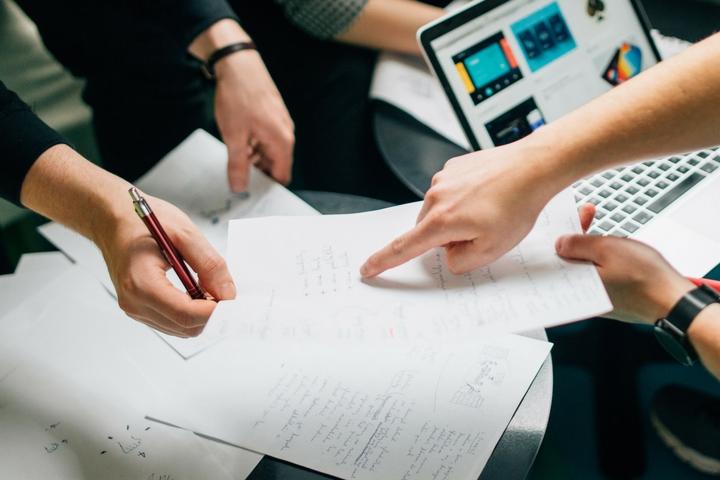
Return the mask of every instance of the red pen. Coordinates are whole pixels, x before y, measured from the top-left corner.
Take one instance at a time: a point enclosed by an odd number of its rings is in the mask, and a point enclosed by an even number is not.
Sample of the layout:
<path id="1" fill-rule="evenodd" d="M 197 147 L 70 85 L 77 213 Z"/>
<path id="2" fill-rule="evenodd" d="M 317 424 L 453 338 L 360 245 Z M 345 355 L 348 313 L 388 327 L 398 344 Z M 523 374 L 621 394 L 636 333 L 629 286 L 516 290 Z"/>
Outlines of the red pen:
<path id="1" fill-rule="evenodd" d="M 150 233 L 158 245 L 163 255 L 175 272 L 192 299 L 205 299 L 205 294 L 196 281 L 193 275 L 186 264 L 184 259 L 167 235 L 159 221 L 146 201 L 135 187 L 130 187 L 129 192 L 136 212 L 148 229 Z"/>
<path id="2" fill-rule="evenodd" d="M 720 292 L 720 281 L 713 280 L 702 278 L 696 278 L 688 277 L 689 280 L 698 287 L 704 284 L 713 289 Z"/>

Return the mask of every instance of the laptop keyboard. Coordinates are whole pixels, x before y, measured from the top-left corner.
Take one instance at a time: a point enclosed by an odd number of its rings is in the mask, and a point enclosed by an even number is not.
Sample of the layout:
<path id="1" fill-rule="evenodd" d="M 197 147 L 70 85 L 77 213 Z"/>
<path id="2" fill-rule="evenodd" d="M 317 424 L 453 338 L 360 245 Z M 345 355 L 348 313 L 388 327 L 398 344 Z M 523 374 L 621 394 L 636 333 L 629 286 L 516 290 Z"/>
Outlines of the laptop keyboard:
<path id="1" fill-rule="evenodd" d="M 577 204 L 594 203 L 597 208 L 596 217 L 588 233 L 598 235 L 610 235 L 624 237 L 631 235 L 690 189 L 709 176 L 720 172 L 720 146 L 710 149 L 605 171 L 584 179 L 574 184 L 575 196 Z"/>

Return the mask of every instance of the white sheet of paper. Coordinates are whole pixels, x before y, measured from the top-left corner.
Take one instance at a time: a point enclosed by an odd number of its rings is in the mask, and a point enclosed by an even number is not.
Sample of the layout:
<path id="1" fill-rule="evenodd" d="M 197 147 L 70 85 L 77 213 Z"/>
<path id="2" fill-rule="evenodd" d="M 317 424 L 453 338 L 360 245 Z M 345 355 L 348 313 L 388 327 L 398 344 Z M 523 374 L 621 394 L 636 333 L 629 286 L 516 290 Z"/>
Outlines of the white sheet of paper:
<path id="1" fill-rule="evenodd" d="M 72 266 L 72 262 L 61 252 L 37 252 L 22 255 L 15 269 L 15 274 L 38 273 L 43 273 L 55 275 L 63 271 Z"/>
<path id="2" fill-rule="evenodd" d="M 515 248 L 494 263 L 465 275 L 453 275 L 448 272 L 441 249 L 433 250 L 372 280 L 362 281 L 358 268 L 370 254 L 413 226 L 420 205 L 416 203 L 368 213 L 313 217 L 280 217 L 231 221 L 227 262 L 239 289 L 246 296 L 264 297 L 279 305 L 287 301 L 304 315 L 315 313 L 318 302 L 332 301 L 349 310 L 361 311 L 405 309 L 413 315 L 431 316 L 440 314 L 457 319 L 459 325 L 454 328 L 519 332 L 589 318 L 609 311 L 612 307 L 596 270 L 592 265 L 562 260 L 555 254 L 554 243 L 560 235 L 580 232 L 579 222 L 571 192 L 565 191 L 553 199 L 543 211 L 531 233 Z M 261 251 L 273 252 L 273 255 L 257 255 Z"/>
<path id="3" fill-rule="evenodd" d="M 651 29 L 651 34 L 657 46 L 662 58 L 665 59 L 669 58 L 680 53 L 693 44 L 689 42 L 675 37 L 665 36 L 655 29 Z"/>
<path id="4" fill-rule="evenodd" d="M 187 214 L 219 252 L 224 253 L 227 239 L 227 224 L 230 219 L 257 217 L 271 215 L 307 215 L 318 214 L 315 210 L 288 190 L 253 167 L 247 194 L 235 194 L 230 191 L 227 179 L 227 149 L 219 140 L 203 130 L 196 130 L 135 184 L 142 191 L 173 203 Z M 60 249 L 99 280 L 114 296 L 114 287 L 109 276 L 101 253 L 91 241 L 57 223 L 50 223 L 40 227 L 40 232 Z M 204 334 L 192 339 L 180 339 L 158 333 L 162 338 L 184 358 L 188 358 L 215 343 L 219 339 Z M 177 278 L 170 272 L 170 279 Z M 128 196 L 128 206 L 132 205 Z"/>
<path id="5" fill-rule="evenodd" d="M 550 344 L 516 336 L 502 336 L 482 341 L 421 343 L 398 345 L 379 341 L 374 345 L 357 346 L 293 342 L 280 349 L 281 342 L 266 344 L 239 338 L 230 339 L 185 364 L 186 374 L 183 378 L 157 378 L 177 388 L 176 398 L 183 399 L 184 406 L 152 412 L 151 416 L 257 451 L 342 478 L 365 479 L 456 479 L 477 478 L 549 351 Z"/>
<path id="6" fill-rule="evenodd" d="M 450 104 L 439 82 L 430 71 L 423 60 L 417 57 L 388 52 L 384 52 L 379 56 L 374 73 L 370 91 L 370 98 L 381 100 L 391 104 L 410 114 L 419 121 L 463 148 L 470 150 L 470 145 Z"/>
<path id="7" fill-rule="evenodd" d="M 70 474 L 64 477 L 59 474 L 52 478 L 120 478 L 124 479 L 169 478 L 246 478 L 262 457 L 256 454 L 196 437 L 188 432 L 148 422 L 145 418 L 150 403 L 167 404 L 174 401 L 149 383 L 141 369 L 150 367 L 170 372 L 186 363 L 162 345 L 161 341 L 144 326 L 125 317 L 93 278 L 76 266 L 71 268 L 0 320 L 0 444 L 0 458 L 7 453 L 9 460 L 0 462 L 3 467 L 25 469 L 28 462 L 60 472 L 67 470 Z M 43 478 L 39 469 L 37 476 L 20 475 L 16 478 Z M 215 457 L 224 459 L 224 467 L 218 464 Z M 18 442 L 15 434 L 27 440 Z M 76 474 L 81 468 L 82 476 Z"/>

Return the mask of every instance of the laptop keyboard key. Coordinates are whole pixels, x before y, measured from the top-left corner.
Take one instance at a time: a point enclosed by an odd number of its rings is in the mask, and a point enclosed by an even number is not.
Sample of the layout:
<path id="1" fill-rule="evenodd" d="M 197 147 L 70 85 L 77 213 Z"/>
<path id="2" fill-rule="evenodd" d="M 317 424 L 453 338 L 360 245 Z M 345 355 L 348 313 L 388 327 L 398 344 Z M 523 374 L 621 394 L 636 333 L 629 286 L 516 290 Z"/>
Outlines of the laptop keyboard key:
<path id="1" fill-rule="evenodd" d="M 639 226 L 629 221 L 622 225 L 622 229 L 626 231 L 627 233 L 631 234 L 635 232 L 639 229 Z"/>
<path id="2" fill-rule="evenodd" d="M 591 185 L 597 188 L 601 187 L 604 183 L 603 181 L 597 178 L 594 178 L 591 182 L 590 181 Z"/>
<path id="3" fill-rule="evenodd" d="M 695 185 L 705 178 L 702 174 L 695 172 L 678 184 L 672 189 L 667 192 L 661 197 L 647 207 L 651 211 L 657 214 Z"/>
<path id="4" fill-rule="evenodd" d="M 630 204 L 626 205 L 622 208 L 622 209 L 624 213 L 630 214 L 634 213 L 637 209 L 638 208 Z"/>
<path id="5" fill-rule="evenodd" d="M 650 181 L 645 178 L 641 178 L 639 179 L 638 179 L 637 183 L 641 186 L 645 187 L 645 186 L 649 185 Z"/>
<path id="6" fill-rule="evenodd" d="M 613 182 L 612 184 L 611 182 L 610 188 L 614 189 L 615 190 L 619 190 L 623 186 L 621 183 L 617 182 Z"/>
<path id="7" fill-rule="evenodd" d="M 592 194 L 593 189 L 587 186 L 584 186 L 579 189 L 580 193 L 584 195 L 589 195 L 591 192 Z"/>
<path id="8" fill-rule="evenodd" d="M 605 204 L 601 207 L 610 212 L 611 212 L 617 208 L 618 206 L 618 204 L 613 202 L 609 202 Z"/>
<path id="9" fill-rule="evenodd" d="M 689 170 L 689 168 L 683 165 L 682 165 L 677 168 L 677 170 L 678 172 L 683 173 L 687 173 Z"/>
<path id="10" fill-rule="evenodd" d="M 608 198 L 611 194 L 612 193 L 608 190 L 603 190 L 599 192 L 599 195 L 604 198 Z"/>
<path id="11" fill-rule="evenodd" d="M 637 187 L 633 186 L 629 186 L 629 187 L 624 190 L 628 193 L 628 194 L 633 195 L 639 192 L 639 190 Z"/>
<path id="12" fill-rule="evenodd" d="M 696 166 L 699 162 L 700 161 L 694 158 L 690 158 L 687 163 L 692 166 Z"/>
<path id="13" fill-rule="evenodd" d="M 656 196 L 659 192 L 656 190 L 651 188 L 644 192 L 646 195 L 652 198 Z"/>
<path id="14" fill-rule="evenodd" d="M 621 179 L 626 182 L 630 182 L 635 178 L 631 175 L 626 173 L 621 178 Z"/>
<path id="15" fill-rule="evenodd" d="M 614 177 L 615 173 L 611 171 L 607 171 L 603 173 L 602 172 L 602 177 L 609 180 L 610 179 Z"/>
<path id="16" fill-rule="evenodd" d="M 599 224 L 599 228 L 606 232 L 610 230 L 614 227 L 614 224 L 613 223 L 608 221 L 604 221 Z"/>
<path id="17" fill-rule="evenodd" d="M 667 179 L 674 182 L 680 178 L 677 174 L 673 173 L 671 173 L 667 175 Z"/>
<path id="18" fill-rule="evenodd" d="M 636 173 L 634 174 L 639 174 L 643 172 L 646 169 L 642 166 L 639 165 L 632 168 L 632 172 Z"/>
<path id="19" fill-rule="evenodd" d="M 654 170 L 651 171 L 646 174 L 650 177 L 650 178 L 655 179 L 659 177 L 660 175 L 660 173 Z"/>
<path id="20" fill-rule="evenodd" d="M 669 185 L 667 182 L 663 181 L 659 181 L 656 185 L 656 187 L 660 189 L 664 189 L 668 187 Z"/>
<path id="21" fill-rule="evenodd" d="M 681 161 L 680 157 L 672 157 L 668 159 L 671 163 L 676 164 Z"/>
<path id="22" fill-rule="evenodd" d="M 659 165 L 660 170 L 665 171 L 669 170 L 671 167 L 671 165 L 667 163 L 663 163 Z"/>
<path id="23" fill-rule="evenodd" d="M 708 157 L 709 155 L 710 154 L 706 151 L 702 151 L 697 154 L 699 157 L 704 159 Z"/>
<path id="24" fill-rule="evenodd" d="M 640 212 L 633 218 L 637 223 L 643 224 L 647 223 L 652 217 L 651 215 L 646 212 Z"/>
<path id="25" fill-rule="evenodd" d="M 614 199 L 616 202 L 623 203 L 625 202 L 630 198 L 625 195 L 621 193 L 614 198 Z"/>
<path id="26" fill-rule="evenodd" d="M 717 166 L 713 165 L 714 164 L 707 162 L 709 163 L 706 163 L 700 167 L 701 169 L 702 170 L 708 173 L 711 173 L 717 169 Z"/>
<path id="27" fill-rule="evenodd" d="M 618 213 L 613 214 L 610 218 L 615 222 L 618 223 L 622 222 L 626 217 L 624 214 L 618 212 Z"/>
<path id="28" fill-rule="evenodd" d="M 634 199 L 634 203 L 641 206 L 645 205 L 648 201 L 648 200 L 646 197 L 640 196 Z"/>

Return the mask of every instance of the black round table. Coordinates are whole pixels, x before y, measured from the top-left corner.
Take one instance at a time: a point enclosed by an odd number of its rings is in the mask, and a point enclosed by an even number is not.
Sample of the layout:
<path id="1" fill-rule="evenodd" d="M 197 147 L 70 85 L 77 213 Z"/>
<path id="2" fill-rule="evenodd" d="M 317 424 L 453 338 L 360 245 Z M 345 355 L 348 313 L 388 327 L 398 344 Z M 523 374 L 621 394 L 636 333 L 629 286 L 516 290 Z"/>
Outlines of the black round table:
<path id="1" fill-rule="evenodd" d="M 481 480 L 500 479 L 505 480 L 524 479 L 533 463 L 546 429 L 552 398 L 553 382 L 551 357 L 548 357 L 521 403 L 494 451 L 480 477 Z M 323 214 L 355 213 L 380 209 L 393 206 L 387 202 L 353 195 L 308 191 L 296 191 L 298 196 Z M 265 456 L 247 480 L 317 480 L 333 478 L 271 457 Z M 525 333 L 526 336 L 542 340 L 548 340 L 544 330 Z"/>
<path id="2" fill-rule="evenodd" d="M 412 191 L 421 198 L 428 189 L 433 175 L 443 168 L 446 161 L 454 157 L 468 153 L 465 149 L 454 144 L 400 109 L 386 103 L 377 101 L 375 107 L 373 122 L 374 134 L 379 149 L 386 163 L 399 179 Z"/>

